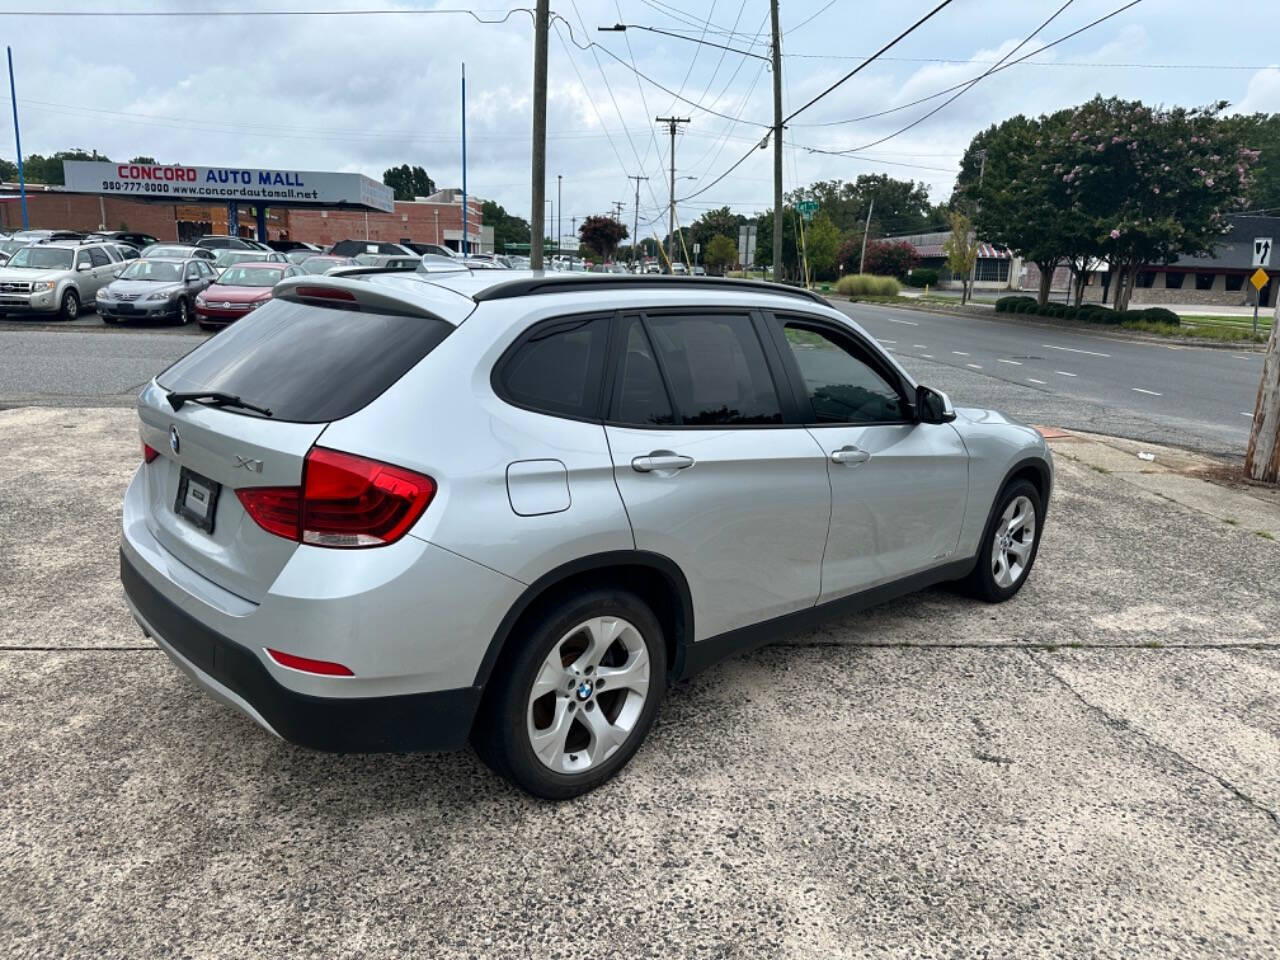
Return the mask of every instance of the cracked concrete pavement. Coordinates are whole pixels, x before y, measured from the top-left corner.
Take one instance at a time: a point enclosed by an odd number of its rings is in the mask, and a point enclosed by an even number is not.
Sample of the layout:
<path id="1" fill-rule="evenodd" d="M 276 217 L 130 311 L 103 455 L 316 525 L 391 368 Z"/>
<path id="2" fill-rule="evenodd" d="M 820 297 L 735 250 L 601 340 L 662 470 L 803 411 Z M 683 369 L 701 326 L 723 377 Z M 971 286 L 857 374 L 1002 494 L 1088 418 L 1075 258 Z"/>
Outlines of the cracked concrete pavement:
<path id="1" fill-rule="evenodd" d="M 1280 592 L 1273 581 L 1280 544 L 1264 537 L 1280 508 L 1263 494 L 1203 487 L 1199 464 L 1159 447 L 1150 463 L 1119 442 L 1076 434 L 1056 440 L 1058 484 L 1033 580 L 1012 603 L 992 608 L 937 589 L 810 631 L 721 666 L 671 691 L 650 739 L 621 778 L 572 805 L 536 803 L 499 782 L 472 756 L 327 756 L 288 746 L 194 689 L 142 636 L 124 609 L 115 571 L 120 494 L 139 457 L 129 410 L 34 407 L 0 411 L 0 954 L 6 957 L 503 956 L 841 957 L 870 956 L 1274 957 L 1280 950 Z"/>

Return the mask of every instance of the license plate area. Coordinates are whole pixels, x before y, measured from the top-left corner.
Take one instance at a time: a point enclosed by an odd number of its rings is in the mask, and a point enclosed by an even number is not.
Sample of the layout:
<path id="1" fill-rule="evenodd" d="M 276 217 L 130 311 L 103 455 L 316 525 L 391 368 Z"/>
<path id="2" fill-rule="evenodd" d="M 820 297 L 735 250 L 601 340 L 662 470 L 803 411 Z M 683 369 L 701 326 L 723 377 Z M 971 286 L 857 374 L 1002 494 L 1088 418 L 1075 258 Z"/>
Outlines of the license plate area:
<path id="1" fill-rule="evenodd" d="M 207 533 L 213 533 L 217 502 L 220 492 L 221 485 L 185 467 L 181 467 L 177 496 L 174 507 L 176 513 Z"/>

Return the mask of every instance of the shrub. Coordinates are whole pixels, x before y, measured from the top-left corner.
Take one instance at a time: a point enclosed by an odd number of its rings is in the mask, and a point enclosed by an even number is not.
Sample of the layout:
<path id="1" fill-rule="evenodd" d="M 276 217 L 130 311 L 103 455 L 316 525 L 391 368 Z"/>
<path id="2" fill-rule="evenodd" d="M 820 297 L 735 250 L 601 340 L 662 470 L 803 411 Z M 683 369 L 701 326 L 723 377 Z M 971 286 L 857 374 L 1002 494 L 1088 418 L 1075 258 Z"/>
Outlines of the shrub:
<path id="1" fill-rule="evenodd" d="M 847 296 L 897 296 L 901 290 L 900 285 L 895 278 L 865 274 L 855 274 L 840 278 L 836 286 L 837 292 Z"/>
<path id="2" fill-rule="evenodd" d="M 914 246 L 905 241 L 872 241 L 867 245 L 865 262 L 867 267 L 873 274 L 885 276 L 904 277 L 914 268 L 919 261 L 918 254 Z"/>
<path id="3" fill-rule="evenodd" d="M 926 268 L 918 268 L 905 278 L 905 283 L 909 286 L 915 288 L 936 287 L 939 279 L 939 273 L 936 269 Z"/>
<path id="4" fill-rule="evenodd" d="M 1132 315 L 1127 319 L 1138 319 L 1171 326 L 1180 326 L 1180 317 L 1168 309 L 1157 307 L 1152 307 L 1135 311 L 1128 311 Z"/>
<path id="5" fill-rule="evenodd" d="M 1025 305 L 1036 303 L 1035 298 L 1023 295 L 1014 295 L 998 298 L 995 303 L 995 312 L 1015 312 L 1015 307 L 1020 304 Z M 913 276 L 921 273 L 924 271 L 917 270 Z"/>

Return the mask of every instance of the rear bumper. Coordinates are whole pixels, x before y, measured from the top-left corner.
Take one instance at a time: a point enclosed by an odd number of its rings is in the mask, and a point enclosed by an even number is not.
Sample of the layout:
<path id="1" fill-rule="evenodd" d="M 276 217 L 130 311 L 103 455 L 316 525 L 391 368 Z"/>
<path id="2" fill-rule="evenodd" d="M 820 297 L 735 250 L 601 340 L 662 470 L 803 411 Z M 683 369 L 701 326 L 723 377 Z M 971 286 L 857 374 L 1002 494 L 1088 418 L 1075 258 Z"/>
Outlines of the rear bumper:
<path id="1" fill-rule="evenodd" d="M 413 694 L 364 698 L 325 698 L 299 693 L 276 682 L 253 651 L 221 635 L 180 608 L 148 582 L 122 550 L 121 555 L 121 580 L 131 609 L 144 630 L 194 680 L 215 697 L 238 708 L 267 729 L 290 742 L 313 749 L 341 752 L 439 751 L 460 749 L 466 742 L 481 695 L 480 687 L 469 687 Z"/>

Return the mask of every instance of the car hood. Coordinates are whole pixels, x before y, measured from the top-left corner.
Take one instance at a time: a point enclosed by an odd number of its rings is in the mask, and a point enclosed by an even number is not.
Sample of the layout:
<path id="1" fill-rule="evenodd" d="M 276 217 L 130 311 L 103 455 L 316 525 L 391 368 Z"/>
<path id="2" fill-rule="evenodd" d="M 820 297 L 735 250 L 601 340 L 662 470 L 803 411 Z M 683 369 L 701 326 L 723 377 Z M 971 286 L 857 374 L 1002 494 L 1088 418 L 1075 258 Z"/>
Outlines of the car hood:
<path id="1" fill-rule="evenodd" d="M 1007 424 L 1019 426 L 1026 426 L 1026 424 L 999 411 L 979 408 L 957 407 L 955 411 L 957 418 L 976 424 Z"/>
<path id="2" fill-rule="evenodd" d="M 241 303 L 271 298 L 273 288 L 267 287 L 226 285 L 215 283 L 207 288 L 203 295 L 206 301 L 221 301 Z"/>
<path id="3" fill-rule="evenodd" d="M 71 272 L 69 269 L 39 269 L 17 268 L 0 268 L 0 282 L 11 281 L 26 281 L 49 280 L 57 279 Z"/>
<path id="4" fill-rule="evenodd" d="M 141 280 L 116 279 L 107 285 L 109 292 L 116 295 L 137 295 L 144 296 L 156 293 L 172 293 L 183 285 L 177 282 L 169 283 Z"/>

